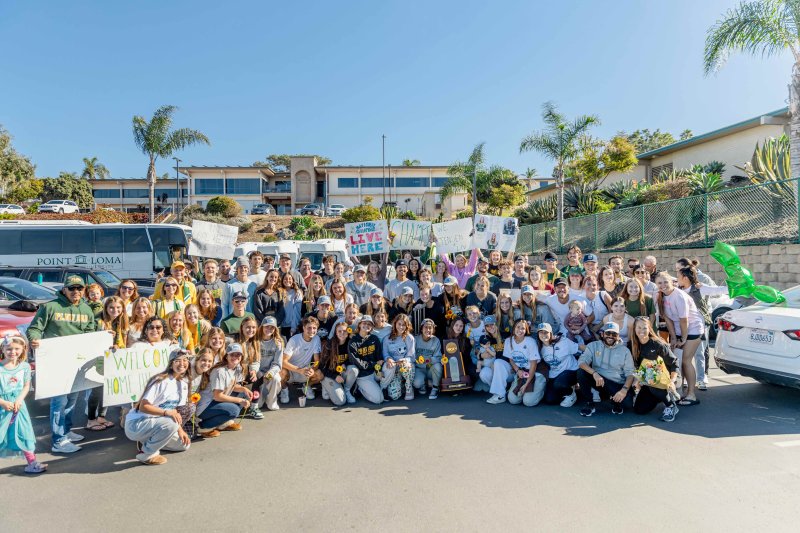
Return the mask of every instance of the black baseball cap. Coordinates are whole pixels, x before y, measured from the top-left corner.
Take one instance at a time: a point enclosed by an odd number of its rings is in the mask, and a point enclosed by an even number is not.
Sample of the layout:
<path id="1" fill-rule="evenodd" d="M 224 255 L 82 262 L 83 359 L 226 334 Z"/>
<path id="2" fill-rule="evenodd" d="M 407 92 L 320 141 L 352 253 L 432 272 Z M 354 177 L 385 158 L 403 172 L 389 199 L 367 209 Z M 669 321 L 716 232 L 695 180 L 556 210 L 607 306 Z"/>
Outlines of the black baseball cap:
<path id="1" fill-rule="evenodd" d="M 552 252 L 546 252 L 544 255 L 544 261 L 557 261 L 557 255 Z"/>
<path id="2" fill-rule="evenodd" d="M 565 278 L 561 277 L 555 279 L 553 285 L 554 287 L 562 284 L 564 285 L 568 285 L 567 281 Z"/>

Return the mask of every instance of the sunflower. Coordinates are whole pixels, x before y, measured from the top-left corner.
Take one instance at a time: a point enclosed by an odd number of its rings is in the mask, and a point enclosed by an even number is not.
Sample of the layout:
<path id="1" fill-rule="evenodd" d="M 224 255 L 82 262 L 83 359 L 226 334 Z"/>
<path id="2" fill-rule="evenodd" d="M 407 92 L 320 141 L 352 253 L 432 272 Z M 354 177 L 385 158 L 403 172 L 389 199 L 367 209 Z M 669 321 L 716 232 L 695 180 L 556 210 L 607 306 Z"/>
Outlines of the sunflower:
<path id="1" fill-rule="evenodd" d="M 336 365 L 336 372 L 339 373 L 343 373 L 345 369 L 344 368 L 342 365 L 338 365 L 337 367 Z"/>
<path id="2" fill-rule="evenodd" d="M 419 364 L 423 364 L 425 363 L 425 359 L 421 354 L 417 359 L 416 363 L 417 362 Z"/>
<path id="3" fill-rule="evenodd" d="M 449 359 L 447 356 L 443 356 L 441 359 L 441 363 L 444 365 L 446 365 L 448 363 Z"/>
<path id="4" fill-rule="evenodd" d="M 201 397 L 201 396 L 199 393 L 195 392 L 190 397 L 190 399 L 191 403 L 196 404 L 200 401 Z"/>

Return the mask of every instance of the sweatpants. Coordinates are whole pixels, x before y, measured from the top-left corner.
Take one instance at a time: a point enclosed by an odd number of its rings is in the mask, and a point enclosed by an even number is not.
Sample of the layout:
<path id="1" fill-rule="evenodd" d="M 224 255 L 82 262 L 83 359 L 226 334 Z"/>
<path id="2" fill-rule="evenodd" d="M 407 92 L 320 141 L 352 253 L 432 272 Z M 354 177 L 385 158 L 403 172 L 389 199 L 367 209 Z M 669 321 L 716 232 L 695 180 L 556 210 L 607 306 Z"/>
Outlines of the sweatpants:
<path id="1" fill-rule="evenodd" d="M 142 454 L 148 457 L 158 454 L 162 449 L 170 451 L 186 451 L 191 444 L 183 444 L 178 434 L 179 425 L 171 418 L 160 416 L 145 416 L 133 419 L 128 415 L 125 424 L 125 434 L 130 440 L 142 443 Z"/>
<path id="2" fill-rule="evenodd" d="M 526 407 L 530 407 L 538 405 L 544 396 L 546 385 L 546 378 L 541 374 L 537 372 L 534 377 L 533 388 L 532 392 L 525 392 L 520 395 L 515 394 L 513 391 L 517 385 L 518 378 L 514 378 L 512 385 L 507 394 L 507 399 L 510 404 L 517 405 L 521 403 Z"/>
<path id="3" fill-rule="evenodd" d="M 380 385 L 376 374 L 372 374 L 357 378 L 356 383 L 359 390 L 366 400 L 374 404 L 381 404 L 383 401 L 383 394 L 381 385 Z"/>
<path id="4" fill-rule="evenodd" d="M 500 359 L 495 360 L 490 387 L 490 393 L 499 396 L 505 397 L 508 384 L 513 381 L 514 375 L 512 367 L 507 361 Z"/>
<path id="5" fill-rule="evenodd" d="M 577 372 L 578 382 L 580 386 L 578 394 L 580 401 L 584 403 L 591 403 L 593 400 L 591 391 L 594 389 L 599 391 L 601 399 L 609 399 L 623 388 L 624 383 L 618 383 L 606 378 L 605 377 L 603 387 L 598 387 L 595 382 L 593 375 L 580 368 Z M 631 388 L 621 403 L 624 407 L 631 408 L 633 403 L 633 391 Z"/>
<path id="6" fill-rule="evenodd" d="M 281 381 L 279 371 L 276 369 L 268 372 L 256 381 L 253 387 L 254 389 L 259 388 L 260 397 L 257 403 L 260 408 L 263 404 L 268 410 L 273 411 L 279 409 L 277 398 L 281 388 Z"/>
<path id="7" fill-rule="evenodd" d="M 352 391 L 352 387 L 356 383 L 358 372 L 355 366 L 351 365 L 346 368 L 344 375 L 344 384 L 340 384 L 336 380 L 326 376 L 321 383 L 322 389 L 326 392 L 332 403 L 336 406 L 343 406 L 346 402 L 346 392 Z"/>
<path id="8" fill-rule="evenodd" d="M 384 363 L 383 368 L 384 377 L 381 381 L 381 388 L 387 389 L 392 400 L 398 400 L 402 395 L 402 381 L 405 380 L 405 393 L 413 392 L 414 377 L 415 373 L 415 368 L 413 364 L 409 367 L 407 372 L 399 372 L 399 362 L 390 368 Z"/>
<path id="9" fill-rule="evenodd" d="M 493 365 L 491 366 L 482 366 L 482 367 L 478 375 L 479 377 L 479 381 L 487 387 L 485 388 L 479 386 L 475 388 L 477 388 L 485 390 L 491 387 L 494 371 Z"/>
<path id="10" fill-rule="evenodd" d="M 666 406 L 674 404 L 666 389 L 660 389 L 648 386 L 642 386 L 634 402 L 633 409 L 636 414 L 646 414 L 650 412 L 660 403 L 662 403 Z"/>
<path id="11" fill-rule="evenodd" d="M 420 389 L 426 386 L 428 379 L 432 383 L 432 387 L 439 389 L 443 373 L 443 367 L 441 363 L 432 363 L 430 367 L 426 365 L 417 365 L 414 372 L 413 384 L 414 388 Z"/>
<path id="12" fill-rule="evenodd" d="M 547 405 L 555 405 L 560 404 L 564 397 L 573 393 L 573 387 L 577 382 L 577 370 L 563 371 L 554 378 L 547 378 L 544 400 Z"/>
<path id="13" fill-rule="evenodd" d="M 241 405 L 230 402 L 219 402 L 212 400 L 208 407 L 198 415 L 201 419 L 199 426 L 203 430 L 217 428 L 235 419 L 241 413 Z"/>

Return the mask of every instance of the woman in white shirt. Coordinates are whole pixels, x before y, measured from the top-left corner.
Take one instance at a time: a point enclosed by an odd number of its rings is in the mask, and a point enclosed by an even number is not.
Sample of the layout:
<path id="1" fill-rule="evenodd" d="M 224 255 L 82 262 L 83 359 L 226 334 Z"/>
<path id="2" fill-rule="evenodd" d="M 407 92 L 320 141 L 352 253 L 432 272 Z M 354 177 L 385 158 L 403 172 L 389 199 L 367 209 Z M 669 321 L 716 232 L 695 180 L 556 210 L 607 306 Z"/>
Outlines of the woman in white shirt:
<path id="1" fill-rule="evenodd" d="M 200 419 L 198 433 L 205 438 L 215 437 L 219 435 L 219 431 L 238 431 L 242 429 L 240 424 L 234 422 L 242 409 L 249 409 L 252 399 L 252 392 L 241 384 L 244 379 L 242 364 L 244 350 L 240 344 L 234 343 L 227 347 L 225 358 L 215 365 L 210 374 L 209 381 L 205 386 L 199 390 L 201 396 L 197 406 L 197 415 Z M 234 392 L 241 394 L 234 396 Z"/>
<path id="2" fill-rule="evenodd" d="M 176 408 L 185 405 L 188 399 L 190 375 L 189 351 L 181 349 L 170 352 L 167 370 L 152 377 L 148 382 L 138 404 L 127 414 L 125 422 L 125 435 L 131 440 L 141 444 L 141 450 L 136 456 L 137 460 L 147 465 L 160 465 L 166 463 L 167 459 L 159 454 L 162 449 L 173 451 L 184 451 L 190 447 L 190 439 L 181 426 L 183 421 Z"/>
<path id="3" fill-rule="evenodd" d="M 680 360 L 683 376 L 687 383 L 687 393 L 677 404 L 681 406 L 689 406 L 701 403 L 696 398 L 696 372 L 693 363 L 694 355 L 701 344 L 705 329 L 704 320 L 690 295 L 674 286 L 671 276 L 666 272 L 660 272 L 656 278 L 670 339 L 670 346 Z"/>
<path id="4" fill-rule="evenodd" d="M 538 349 L 535 341 L 530 337 L 527 321 L 519 318 L 514 324 L 513 335 L 505 341 L 503 355 L 498 355 L 495 361 L 490 392 L 494 395 L 486 401 L 491 404 L 505 403 L 507 395 L 509 403 L 514 404 L 521 403 L 528 407 L 537 405 L 543 396 L 546 382 L 545 377 L 541 374 L 536 372 L 536 367 L 540 360 Z M 506 391 L 508 382 L 512 382 L 510 390 Z"/>

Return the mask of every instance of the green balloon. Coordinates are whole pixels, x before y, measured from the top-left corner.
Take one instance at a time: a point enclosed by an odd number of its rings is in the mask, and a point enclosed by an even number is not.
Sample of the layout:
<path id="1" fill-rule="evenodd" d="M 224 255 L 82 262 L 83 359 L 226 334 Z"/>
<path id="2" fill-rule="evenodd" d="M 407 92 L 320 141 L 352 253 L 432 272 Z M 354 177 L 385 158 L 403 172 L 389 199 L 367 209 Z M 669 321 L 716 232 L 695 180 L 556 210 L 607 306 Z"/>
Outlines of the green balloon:
<path id="1" fill-rule="evenodd" d="M 727 283 L 729 295 L 732 298 L 742 296 L 751 297 L 753 290 L 753 286 L 743 283 L 733 283 L 728 279 Z"/>
<path id="2" fill-rule="evenodd" d="M 739 265 L 740 261 L 739 257 L 734 247 L 721 241 L 716 241 L 710 255 L 724 267 L 731 265 Z"/>
<path id="3" fill-rule="evenodd" d="M 779 304 L 785 302 L 786 298 L 781 292 L 770 286 L 756 285 L 753 289 L 752 296 L 758 300 L 766 303 Z"/>
<path id="4" fill-rule="evenodd" d="M 747 268 L 741 267 L 739 264 L 734 266 L 729 266 L 725 268 L 726 273 L 728 276 L 728 283 L 741 284 L 745 284 L 750 286 L 754 286 L 754 280 L 751 272 Z"/>

